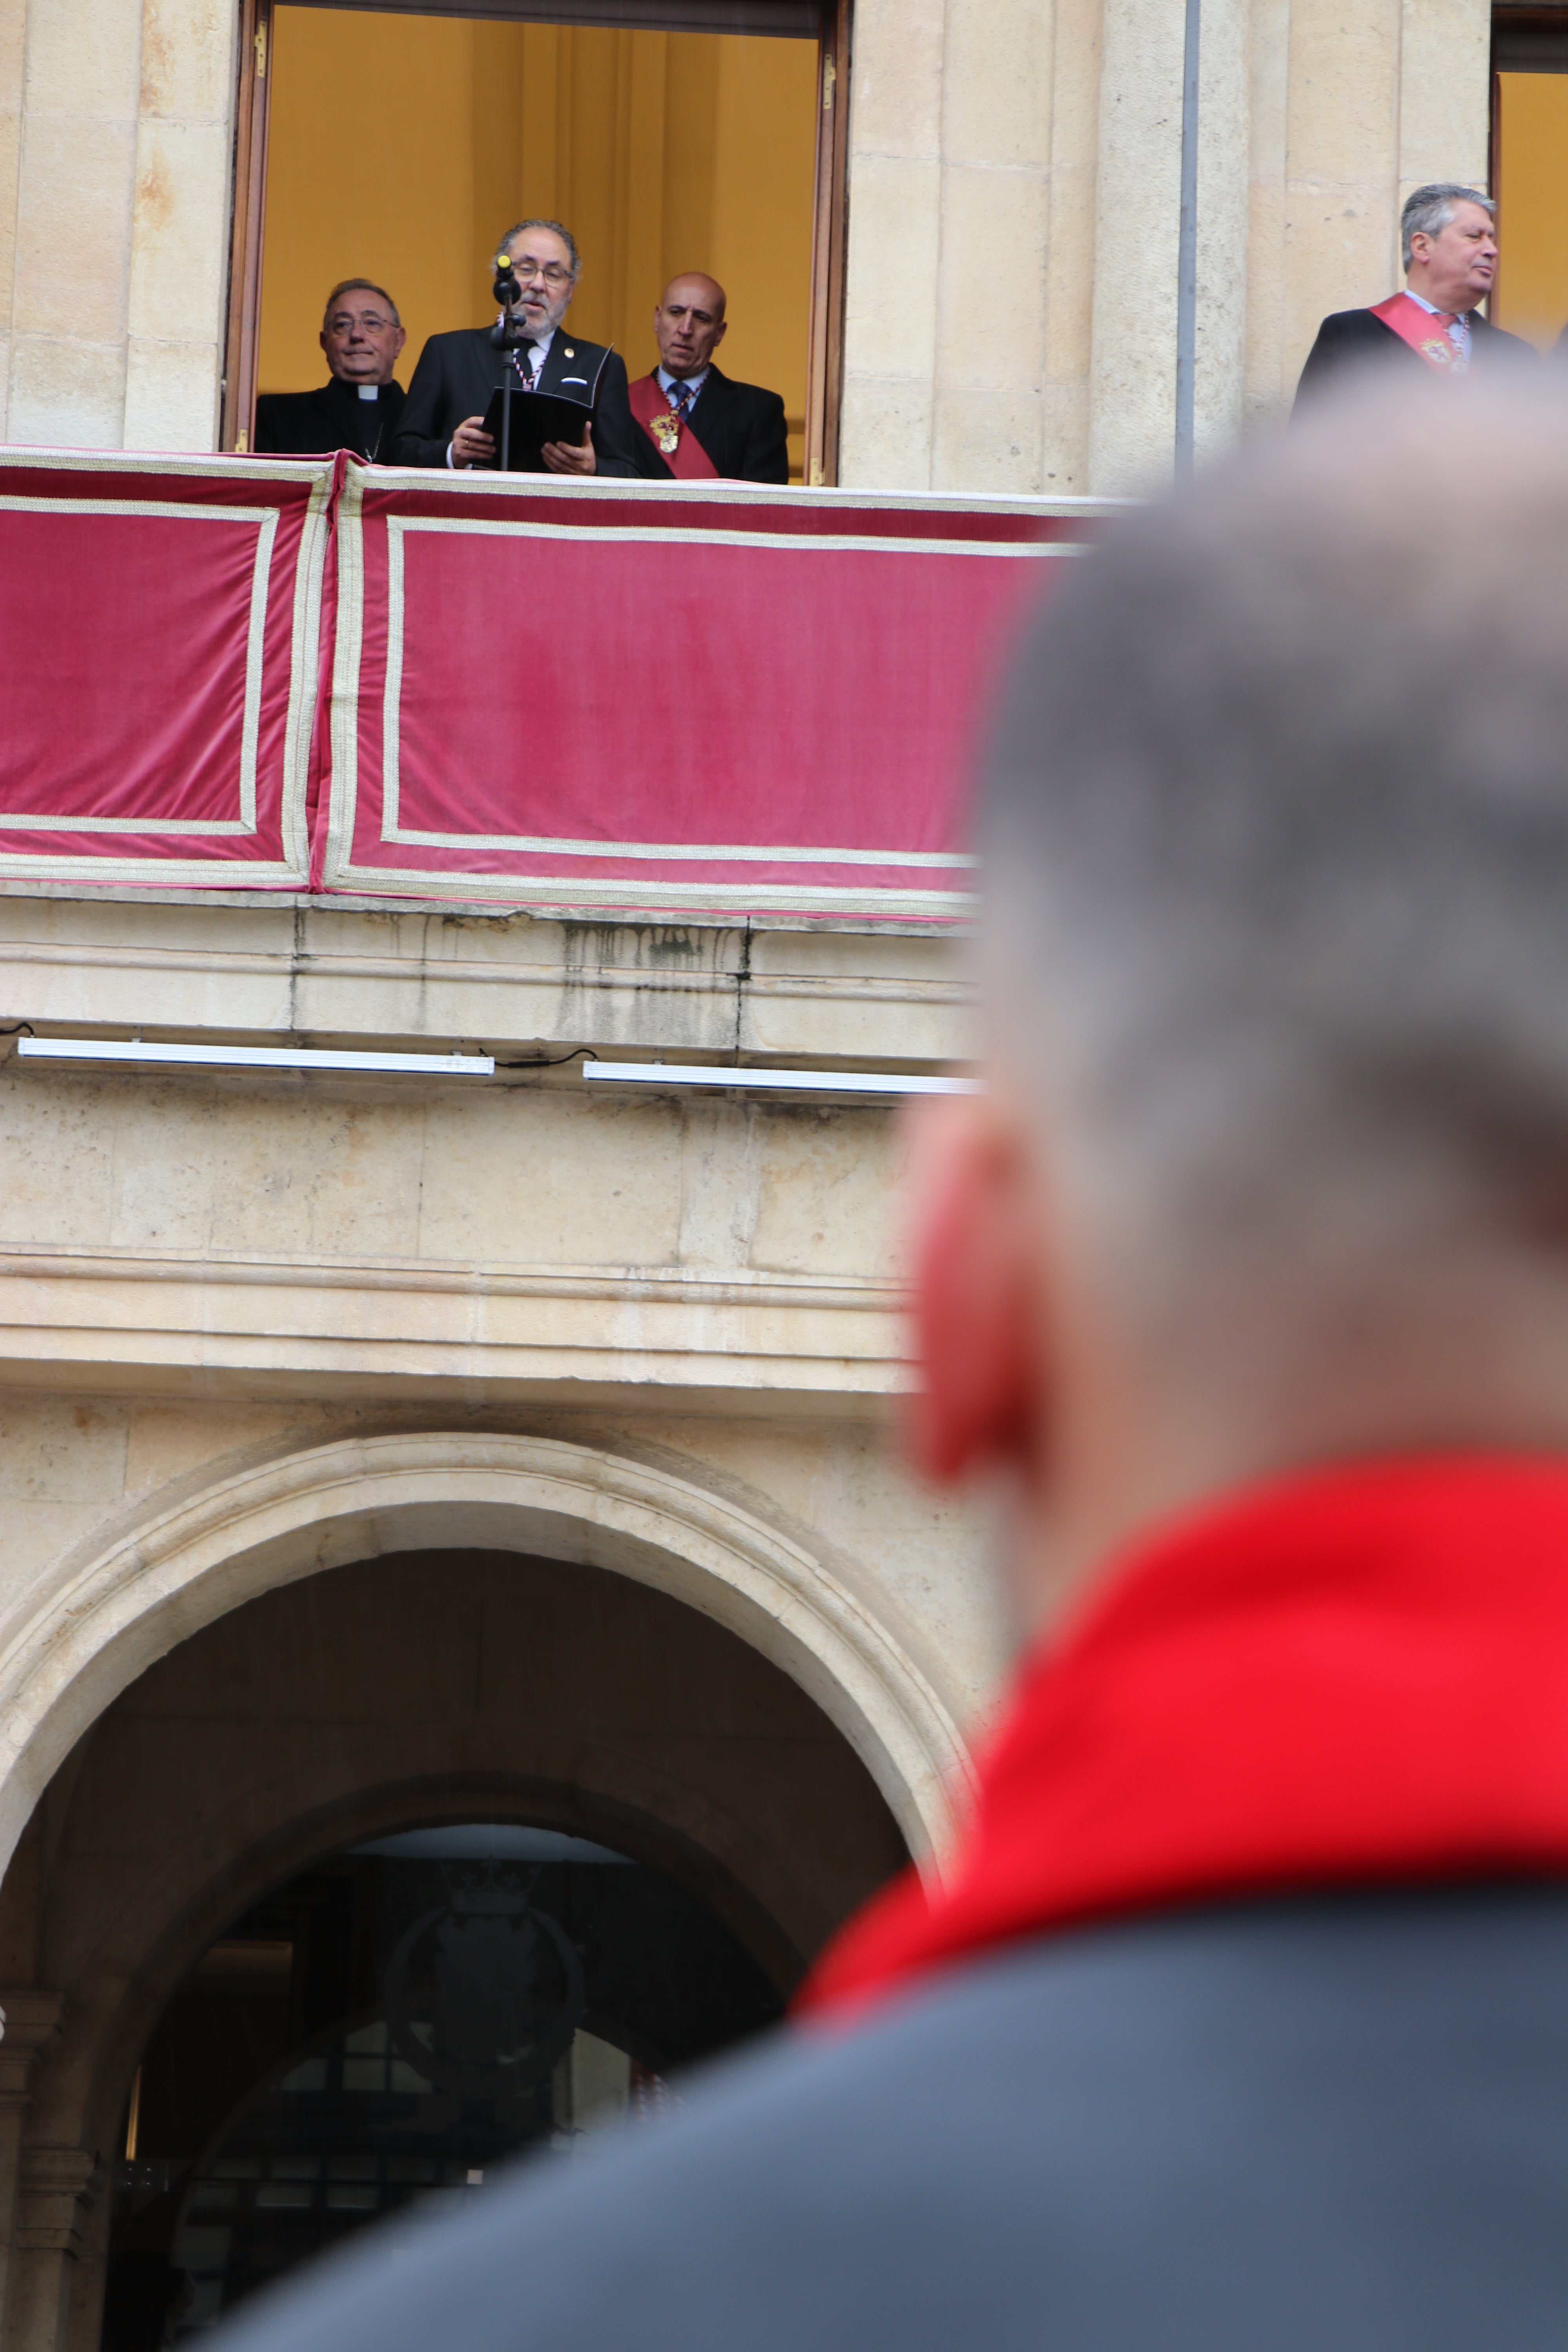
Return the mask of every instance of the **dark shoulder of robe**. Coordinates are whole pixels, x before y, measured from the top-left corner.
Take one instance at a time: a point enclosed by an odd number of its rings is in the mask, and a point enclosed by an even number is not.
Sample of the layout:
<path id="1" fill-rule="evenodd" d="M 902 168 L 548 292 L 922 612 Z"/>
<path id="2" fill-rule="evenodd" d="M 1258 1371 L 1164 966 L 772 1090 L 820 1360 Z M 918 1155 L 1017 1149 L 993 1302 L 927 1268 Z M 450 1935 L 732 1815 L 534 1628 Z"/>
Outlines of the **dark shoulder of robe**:
<path id="1" fill-rule="evenodd" d="M 358 386 L 331 379 L 323 386 L 307 393 L 262 394 L 258 401 L 254 449 L 258 454 L 315 455 L 347 448 L 368 459 L 374 453 L 386 464 L 404 405 L 405 391 L 395 382 L 379 386 L 377 403 L 361 402 Z"/>

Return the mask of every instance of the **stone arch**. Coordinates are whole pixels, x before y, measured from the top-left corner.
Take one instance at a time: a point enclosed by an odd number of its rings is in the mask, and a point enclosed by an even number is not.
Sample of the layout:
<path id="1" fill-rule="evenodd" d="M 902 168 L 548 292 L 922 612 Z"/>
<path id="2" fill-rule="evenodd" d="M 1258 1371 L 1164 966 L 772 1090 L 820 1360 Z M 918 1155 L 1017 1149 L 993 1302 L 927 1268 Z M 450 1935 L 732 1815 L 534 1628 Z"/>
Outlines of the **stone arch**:
<path id="1" fill-rule="evenodd" d="M 40 1794 L 72 1748 L 116 1696 L 161 1655 L 223 1614 L 276 1586 L 378 1555 L 459 1545 L 582 1562 L 654 1586 L 724 1625 L 780 1666 L 816 1701 L 860 1757 L 916 1854 L 939 1856 L 950 1829 L 950 1792 L 968 1776 L 966 1751 L 953 1718 L 927 1677 L 887 1626 L 804 1545 L 741 1506 L 664 1468 L 566 1440 L 521 1434 L 442 1432 L 349 1438 L 247 1466 L 175 1501 L 156 1502 L 107 1541 L 68 1556 L 26 1596 L 0 1634 L 0 1871 L 5 1865 Z"/>

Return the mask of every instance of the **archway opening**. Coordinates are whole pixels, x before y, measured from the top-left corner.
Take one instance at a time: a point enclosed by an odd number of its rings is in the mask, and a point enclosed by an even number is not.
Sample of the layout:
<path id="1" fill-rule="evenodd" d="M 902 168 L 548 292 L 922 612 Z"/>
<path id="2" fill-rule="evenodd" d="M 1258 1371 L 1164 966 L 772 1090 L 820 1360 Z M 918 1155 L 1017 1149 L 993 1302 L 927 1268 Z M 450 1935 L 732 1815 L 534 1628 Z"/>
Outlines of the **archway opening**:
<path id="1" fill-rule="evenodd" d="M 775 2022 L 783 2008 L 778 1990 L 714 1909 L 671 1874 L 595 1842 L 526 1822 L 431 1825 L 364 1842 L 312 1864 L 244 1911 L 207 1949 L 168 2003 L 140 2063 L 122 2124 L 106 2282 L 103 2352 L 138 2352 L 194 2337 L 258 2289 L 378 2220 L 397 2227 L 479 2193 L 505 2160 L 544 2145 L 570 2154 L 609 2123 L 677 2101 L 682 2070 Z"/>
<path id="2" fill-rule="evenodd" d="M 34 1949 L 66 2021 L 42 2068 L 26 2131 L 41 2148 L 102 2152 L 111 2192 L 84 2203 L 72 2300 L 103 2297 L 108 2352 L 183 2339 L 340 2234 L 426 2199 L 479 2194 L 498 2161 L 550 2141 L 569 2149 L 612 2114 L 678 2095 L 683 2069 L 772 2022 L 821 1942 L 908 1856 L 894 1815 L 847 1737 L 788 1673 L 689 1602 L 610 1569 L 525 1552 L 430 1548 L 352 1559 L 262 1591 L 189 1633 L 126 1685 L 79 1741 L 37 1810 L 5 1887 L 5 1933 Z M 72 2331 L 96 2338 L 86 2310 Z"/>

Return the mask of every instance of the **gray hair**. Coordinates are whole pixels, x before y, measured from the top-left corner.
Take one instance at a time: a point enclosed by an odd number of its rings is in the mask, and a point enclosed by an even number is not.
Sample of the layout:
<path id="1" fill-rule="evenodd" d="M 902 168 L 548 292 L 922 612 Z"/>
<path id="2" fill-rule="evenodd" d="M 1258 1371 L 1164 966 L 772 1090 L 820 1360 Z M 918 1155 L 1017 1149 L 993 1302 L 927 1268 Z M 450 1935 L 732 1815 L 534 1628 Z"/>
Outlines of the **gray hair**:
<path id="1" fill-rule="evenodd" d="M 323 323 L 331 316 L 334 307 L 345 294 L 356 290 L 363 290 L 375 295 L 384 303 L 395 325 L 402 326 L 396 306 L 386 290 L 374 282 L 363 278 L 352 278 L 339 282 L 329 293 L 323 311 Z"/>
<path id="2" fill-rule="evenodd" d="M 1297 1266 L 1303 1286 L 1358 1265 L 1370 1289 L 1436 1228 L 1568 1255 L 1568 424 L 1555 397 L 1423 383 L 1328 404 L 1316 421 L 1217 471 L 1177 500 L 1116 522 L 1101 548 L 1067 571 L 1019 658 L 992 749 L 981 829 L 990 1006 L 1008 1062 L 1047 1116 L 1063 1201 L 1132 1312 L 1165 1312 L 1188 1330 L 1215 1267 Z"/>
<path id="3" fill-rule="evenodd" d="M 1456 205 L 1461 202 L 1475 205 L 1495 218 L 1496 205 L 1492 198 L 1461 184 L 1430 184 L 1415 190 L 1404 204 L 1401 218 L 1402 262 L 1407 271 L 1412 262 L 1412 237 L 1416 232 L 1436 236 L 1452 221 Z"/>
<path id="4" fill-rule="evenodd" d="M 531 217 L 521 221 L 508 229 L 498 242 L 495 250 L 509 249 L 514 239 L 528 230 L 537 227 L 554 234 L 566 247 L 570 257 L 572 278 L 574 285 L 581 275 L 582 263 L 576 242 L 570 230 L 558 221 L 543 217 Z"/>

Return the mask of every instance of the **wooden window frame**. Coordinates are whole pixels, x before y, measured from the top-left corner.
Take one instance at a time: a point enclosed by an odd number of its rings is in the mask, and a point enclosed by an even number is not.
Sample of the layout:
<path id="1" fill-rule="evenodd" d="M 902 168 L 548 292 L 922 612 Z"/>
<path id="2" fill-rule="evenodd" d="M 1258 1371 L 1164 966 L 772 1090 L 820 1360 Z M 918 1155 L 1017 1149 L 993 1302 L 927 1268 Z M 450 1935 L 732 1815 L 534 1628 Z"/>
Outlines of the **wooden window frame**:
<path id="1" fill-rule="evenodd" d="M 1499 202 L 1496 218 L 1500 258 L 1488 305 L 1488 316 L 1495 316 L 1506 263 L 1506 241 L 1500 198 L 1500 72 L 1508 70 L 1568 72 L 1568 0 L 1498 0 L 1491 12 L 1488 190 Z"/>
<path id="2" fill-rule="evenodd" d="M 847 133 L 852 0 L 821 0 L 804 479 L 807 484 L 833 486 L 837 482 L 847 215 Z M 269 105 L 273 0 L 239 0 L 240 35 L 234 150 L 234 185 L 220 448 L 246 452 L 254 438 Z M 529 21 L 526 6 L 518 7 L 518 21 Z"/>

